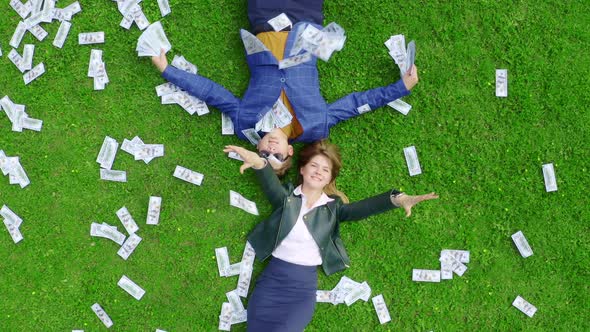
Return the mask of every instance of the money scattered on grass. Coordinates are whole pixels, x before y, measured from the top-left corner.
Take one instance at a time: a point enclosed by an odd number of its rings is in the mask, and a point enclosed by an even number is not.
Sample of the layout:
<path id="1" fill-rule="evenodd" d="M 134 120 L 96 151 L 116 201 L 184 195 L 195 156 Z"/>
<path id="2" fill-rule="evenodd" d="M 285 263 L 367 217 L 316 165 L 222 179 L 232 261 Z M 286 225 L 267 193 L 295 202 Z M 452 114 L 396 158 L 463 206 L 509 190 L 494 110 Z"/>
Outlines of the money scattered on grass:
<path id="1" fill-rule="evenodd" d="M 102 58 L 102 50 L 92 49 L 89 62 L 88 77 L 93 77 L 93 82 L 94 90 L 104 90 L 106 84 L 110 82 L 108 76 L 106 69 L 106 65 Z"/>
<path id="2" fill-rule="evenodd" d="M 245 309 L 239 295 L 237 294 L 236 290 L 232 290 L 232 291 L 226 293 L 226 296 L 229 302 L 232 307 L 232 312 L 241 312 Z"/>
<path id="3" fill-rule="evenodd" d="M 24 188 L 30 184 L 30 181 L 24 169 L 20 163 L 20 157 L 11 157 L 6 155 L 3 150 L 0 150 L 0 168 L 3 174 L 4 175 L 9 177 L 9 184 L 18 184 L 22 188 Z"/>
<path id="4" fill-rule="evenodd" d="M 234 191 L 230 190 L 230 205 L 241 209 L 251 214 L 258 215 L 259 215 L 257 208 L 255 203 L 245 198 L 240 194 Z"/>
<path id="5" fill-rule="evenodd" d="M 161 212 L 162 197 L 150 196 L 147 214 L 147 217 L 146 224 L 151 225 L 159 225 L 160 210 Z"/>
<path id="6" fill-rule="evenodd" d="M 94 303 L 91 307 L 92 310 L 106 327 L 109 328 L 114 324 L 108 315 L 98 303 Z"/>
<path id="7" fill-rule="evenodd" d="M 553 163 L 548 163 L 550 164 L 544 164 L 542 167 L 546 191 L 546 192 L 550 192 L 557 191 L 557 186 L 554 168 Z"/>
<path id="8" fill-rule="evenodd" d="M 372 301 L 379 320 L 380 324 L 384 324 L 392 320 L 391 319 L 391 318 L 384 299 L 382 294 L 380 294 L 372 298 Z"/>
<path id="9" fill-rule="evenodd" d="M 23 237 L 20 231 L 20 227 L 23 221 L 20 217 L 4 204 L 0 210 L 0 214 L 3 218 L 3 222 L 8 232 L 12 239 L 15 244 L 23 240 Z"/>
<path id="10" fill-rule="evenodd" d="M 71 23 L 67 21 L 62 21 L 64 22 L 61 22 L 60 26 L 56 35 L 53 42 L 53 45 L 58 48 L 62 48 L 64 44 L 67 37 L 68 37 L 71 26 Z"/>
<path id="11" fill-rule="evenodd" d="M 223 302 L 221 312 L 219 318 L 219 323 L 218 330 L 226 331 L 230 331 L 231 329 L 231 325 L 232 313 L 231 304 L 227 302 Z"/>
<path id="12" fill-rule="evenodd" d="M 13 49 L 9 52 L 8 57 L 8 58 L 17 68 L 22 73 L 26 72 L 25 71 L 25 65 L 23 57 L 15 50 Z"/>
<path id="13" fill-rule="evenodd" d="M 145 290 L 143 289 L 130 279 L 127 276 L 123 275 L 117 284 L 120 287 L 137 300 L 140 300 L 143 296 L 145 294 Z"/>
<path id="14" fill-rule="evenodd" d="M 25 44 L 24 47 L 23 54 L 22 59 L 23 57 L 23 68 L 26 70 L 31 70 L 32 68 L 35 45 L 31 44 Z"/>
<path id="15" fill-rule="evenodd" d="M 152 160 L 158 157 L 164 156 L 164 145 L 160 144 L 145 144 L 137 135 L 131 140 L 124 139 L 124 140 L 121 146 L 122 150 L 134 156 L 134 160 L 143 160 L 147 164 Z"/>
<path id="16" fill-rule="evenodd" d="M 163 49 L 165 54 L 171 49 L 171 45 L 167 38 L 160 22 L 159 21 L 150 25 L 142 34 L 139 38 L 136 49 L 138 56 L 147 56 L 151 57 L 160 55 L 161 49 Z"/>
<path id="17" fill-rule="evenodd" d="M 349 306 L 360 299 L 367 302 L 371 294 L 371 289 L 367 282 L 359 283 L 345 276 L 343 276 L 335 287 L 331 290 L 320 290 L 316 291 L 316 302 L 321 303 L 331 303 L 334 305 L 345 303 Z"/>
<path id="18" fill-rule="evenodd" d="M 407 165 L 410 176 L 413 176 L 418 175 L 422 173 L 420 164 L 418 158 L 415 146 L 410 146 L 403 149 Z"/>
<path id="19" fill-rule="evenodd" d="M 519 252 L 523 258 L 526 258 L 533 255 L 533 252 L 531 248 L 522 231 L 518 231 L 512 235 L 513 242 L 515 243 Z"/>
<path id="20" fill-rule="evenodd" d="M 22 132 L 23 129 L 33 130 L 36 131 L 40 131 L 42 128 L 43 121 L 38 119 L 30 118 L 26 112 L 25 113 L 26 106 L 19 104 L 15 104 L 7 95 L 0 100 L 0 110 L 4 110 L 5 113 L 12 124 L 12 131 L 17 132 Z"/>
<path id="21" fill-rule="evenodd" d="M 204 177 L 203 174 L 196 172 L 181 166 L 177 165 L 173 174 L 173 176 L 180 179 L 193 184 L 200 186 L 202 182 Z"/>
<path id="22" fill-rule="evenodd" d="M 84 45 L 95 44 L 104 43 L 105 41 L 105 35 L 103 31 L 97 31 L 99 32 L 79 33 L 78 37 L 78 41 L 79 45 Z"/>
<path id="23" fill-rule="evenodd" d="M 228 251 L 227 252 L 227 247 L 222 247 L 220 248 L 216 248 L 215 251 L 219 275 L 224 277 L 227 275 L 227 271 L 230 265 Z"/>
<path id="24" fill-rule="evenodd" d="M 499 97 L 507 97 L 508 93 L 507 69 L 496 69 L 496 96 Z"/>
<path id="25" fill-rule="evenodd" d="M 407 103 L 400 99 L 397 99 L 393 101 L 388 103 L 387 105 L 403 114 L 403 115 L 407 115 L 411 109 L 412 107 L 411 105 Z"/>
<path id="26" fill-rule="evenodd" d="M 143 239 L 134 233 L 132 234 L 131 234 L 123 244 L 119 250 L 117 254 L 125 260 L 129 259 L 128 258 L 134 251 L 138 245 L 142 240 Z"/>
<path id="27" fill-rule="evenodd" d="M 513 302 L 512 305 L 528 316 L 533 317 L 537 310 L 537 308 L 533 305 L 520 296 L 517 296 Z"/>

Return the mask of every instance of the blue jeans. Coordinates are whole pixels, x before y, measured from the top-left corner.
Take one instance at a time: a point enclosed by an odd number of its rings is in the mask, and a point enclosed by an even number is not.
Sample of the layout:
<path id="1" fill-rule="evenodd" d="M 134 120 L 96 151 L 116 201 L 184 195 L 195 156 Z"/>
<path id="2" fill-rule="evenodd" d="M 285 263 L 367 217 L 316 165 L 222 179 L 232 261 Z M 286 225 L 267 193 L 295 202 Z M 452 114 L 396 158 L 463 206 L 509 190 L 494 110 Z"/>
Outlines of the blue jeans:
<path id="1" fill-rule="evenodd" d="M 302 21 L 312 22 L 323 26 L 323 4 L 324 0 L 248 0 L 248 16 L 251 26 L 252 32 L 256 34 L 267 31 L 273 31 L 273 28 L 266 22 L 284 12 L 287 15 L 293 24 Z"/>

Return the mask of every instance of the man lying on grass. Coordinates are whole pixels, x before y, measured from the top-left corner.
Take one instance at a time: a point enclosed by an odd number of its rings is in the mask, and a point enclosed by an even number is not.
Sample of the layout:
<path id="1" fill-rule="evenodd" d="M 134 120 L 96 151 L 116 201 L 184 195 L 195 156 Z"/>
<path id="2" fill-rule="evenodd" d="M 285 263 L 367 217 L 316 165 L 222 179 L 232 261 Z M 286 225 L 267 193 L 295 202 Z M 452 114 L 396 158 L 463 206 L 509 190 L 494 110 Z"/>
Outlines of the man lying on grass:
<path id="1" fill-rule="evenodd" d="M 365 112 L 367 107 L 373 110 L 401 97 L 408 95 L 418 81 L 417 67 L 412 66 L 400 80 L 387 86 L 350 94 L 328 105 L 320 92 L 316 57 L 312 55 L 311 60 L 287 68 L 279 69 L 279 63 L 285 56 L 290 54 L 299 33 L 309 25 L 321 29 L 323 21 L 323 0 L 274 1 L 248 0 L 248 15 L 254 36 L 248 32 L 242 30 L 242 35 L 247 51 L 246 59 L 249 66 L 251 75 L 248 89 L 241 100 L 222 86 L 204 77 L 169 66 L 164 52 L 152 58 L 153 63 L 167 80 L 230 117 L 238 138 L 245 139 L 260 136 L 257 146 L 260 156 L 267 158 L 278 175 L 283 175 L 290 168 L 293 151 L 292 142 L 312 142 L 329 137 L 329 129 L 337 123 L 359 115 Z M 267 133 L 255 129 L 257 124 L 278 102 L 282 102 L 292 117 L 291 122 L 279 128 L 272 129 Z M 267 22 L 281 13 L 285 13 L 294 25 L 277 32 Z M 260 50 L 253 53 L 252 49 Z"/>

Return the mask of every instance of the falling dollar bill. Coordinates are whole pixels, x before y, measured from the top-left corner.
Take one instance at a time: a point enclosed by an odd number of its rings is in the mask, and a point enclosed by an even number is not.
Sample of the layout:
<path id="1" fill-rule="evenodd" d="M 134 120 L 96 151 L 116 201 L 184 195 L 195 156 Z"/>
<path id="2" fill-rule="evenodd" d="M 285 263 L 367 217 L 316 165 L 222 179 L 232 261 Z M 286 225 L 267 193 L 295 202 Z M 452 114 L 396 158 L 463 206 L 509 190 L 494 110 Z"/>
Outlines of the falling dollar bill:
<path id="1" fill-rule="evenodd" d="M 145 290 L 143 289 L 130 279 L 127 276 L 123 275 L 117 284 L 120 287 L 137 300 L 140 300 L 143 296 L 145 294 Z"/>
<path id="2" fill-rule="evenodd" d="M 512 236 L 513 241 L 517 247 L 522 257 L 526 258 L 533 255 L 533 252 L 531 248 L 522 231 L 515 232 Z"/>
<path id="3" fill-rule="evenodd" d="M 91 308 L 93 311 L 104 325 L 108 328 L 109 328 L 114 324 L 108 315 L 98 303 L 96 303 L 91 306 Z"/>
<path id="4" fill-rule="evenodd" d="M 308 52 L 307 52 L 297 55 L 284 59 L 279 62 L 279 69 L 284 69 L 298 65 L 305 63 L 311 60 L 312 58 L 312 54 Z"/>
<path id="5" fill-rule="evenodd" d="M 438 270 L 431 270 L 413 269 L 412 272 L 412 279 L 413 281 L 422 282 L 440 282 L 440 271 Z"/>
<path id="6" fill-rule="evenodd" d="M 148 208 L 146 224 L 151 225 L 159 225 L 160 210 L 161 212 L 162 197 L 150 196 Z"/>
<path id="7" fill-rule="evenodd" d="M 552 163 L 548 163 L 550 164 L 544 164 L 542 167 L 546 191 L 546 192 L 550 192 L 557 191 L 557 186 L 555 174 L 554 167 Z"/>
<path id="8" fill-rule="evenodd" d="M 23 79 L 26 86 L 27 85 L 31 82 L 39 77 L 43 74 L 45 73 L 45 68 L 43 62 L 42 62 L 23 75 Z"/>
<path id="9" fill-rule="evenodd" d="M 269 112 L 273 118 L 273 121 L 276 127 L 282 128 L 288 125 L 292 122 L 293 117 L 287 108 L 282 101 L 278 99 L 273 106 L 270 112 Z"/>
<path id="10" fill-rule="evenodd" d="M 177 165 L 174 172 L 173 176 L 180 179 L 193 184 L 200 186 L 203 180 L 203 174 L 196 172 L 178 165 Z"/>
<path id="11" fill-rule="evenodd" d="M 415 146 L 412 146 L 404 148 L 404 153 L 408 168 L 410 176 L 413 176 L 418 175 L 422 173 L 420 164 L 418 158 Z"/>
<path id="12" fill-rule="evenodd" d="M 250 129 L 246 129 L 242 130 L 242 133 L 250 142 L 251 143 L 256 146 L 261 139 L 261 138 L 258 134 L 254 128 L 248 128 Z"/>
<path id="13" fill-rule="evenodd" d="M 268 19 L 268 23 L 273 27 L 274 31 L 280 31 L 287 27 L 292 27 L 292 23 L 291 21 L 285 13 L 282 13 L 277 16 L 269 20 Z"/>
<path id="14" fill-rule="evenodd" d="M 139 228 L 126 207 L 124 206 L 115 213 L 125 228 L 127 232 L 131 235 L 139 230 Z"/>
<path id="15" fill-rule="evenodd" d="M 391 318 L 382 294 L 380 294 L 372 298 L 372 301 L 379 320 L 380 324 L 384 324 L 392 320 L 391 319 Z"/>
<path id="16" fill-rule="evenodd" d="M 251 33 L 241 28 L 240 33 L 247 55 L 249 55 L 265 51 L 269 51 L 268 50 L 261 40 L 260 40 Z"/>
<path id="17" fill-rule="evenodd" d="M 126 240 L 118 251 L 117 254 L 125 260 L 129 259 L 128 258 L 134 251 L 138 245 L 142 240 L 143 239 L 134 233 L 132 233 Z"/>
<path id="18" fill-rule="evenodd" d="M 230 190 L 230 205 L 241 209 L 247 212 L 255 215 L 259 215 L 257 208 L 255 203 L 245 198 L 240 194 L 234 191 Z"/>
<path id="19" fill-rule="evenodd" d="M 499 97 L 507 97 L 508 92 L 507 69 L 496 69 L 496 96 Z"/>
<path id="20" fill-rule="evenodd" d="M 215 251 L 216 258 L 217 262 L 218 270 L 220 276 L 226 276 L 226 272 L 230 265 L 228 251 L 227 252 L 227 247 L 222 247 L 220 248 L 216 248 Z"/>
<path id="21" fill-rule="evenodd" d="M 397 99 L 393 101 L 388 103 L 387 105 L 403 114 L 403 115 L 407 115 L 411 109 L 412 107 L 411 105 L 407 103 L 400 99 Z"/>
<path id="22" fill-rule="evenodd" d="M 127 182 L 126 171 L 102 169 L 101 167 L 100 172 L 100 178 L 103 180 L 117 182 Z"/>
<path id="23" fill-rule="evenodd" d="M 533 317 L 537 310 L 537 308 L 533 305 L 520 296 L 517 296 L 513 302 L 512 305 L 528 316 Z"/>
<path id="24" fill-rule="evenodd" d="M 103 43 L 105 42 L 105 35 L 103 31 L 98 31 L 100 32 L 79 33 L 78 38 L 79 45 L 85 45 Z"/>

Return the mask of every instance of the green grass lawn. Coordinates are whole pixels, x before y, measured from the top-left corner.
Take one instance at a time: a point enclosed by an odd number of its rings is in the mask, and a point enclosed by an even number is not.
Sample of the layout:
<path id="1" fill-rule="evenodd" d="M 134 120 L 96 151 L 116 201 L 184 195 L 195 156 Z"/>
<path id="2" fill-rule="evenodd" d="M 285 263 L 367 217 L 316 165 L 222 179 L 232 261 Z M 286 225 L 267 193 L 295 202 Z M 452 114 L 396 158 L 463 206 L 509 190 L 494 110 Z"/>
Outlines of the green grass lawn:
<path id="1" fill-rule="evenodd" d="M 327 277 L 320 271 L 319 289 L 332 289 L 343 275 L 369 283 L 375 295 L 384 294 L 393 322 L 380 326 L 371 301 L 345 305 L 319 304 L 308 331 L 590 331 L 590 265 L 589 150 L 590 4 L 586 1 L 325 1 L 325 23 L 336 21 L 347 31 L 347 45 L 327 63 L 319 62 L 322 92 L 328 103 L 351 92 L 389 84 L 399 79 L 399 71 L 382 43 L 395 33 L 416 40 L 420 82 L 406 101 L 414 107 L 407 117 L 386 107 L 338 125 L 331 132 L 331 140 L 340 146 L 344 162 L 338 186 L 354 201 L 395 187 L 410 193 L 438 192 L 441 199 L 418 206 L 410 219 L 398 210 L 342 226 L 342 237 L 352 261 L 350 269 Z M 237 277 L 219 278 L 213 248 L 227 246 L 232 263 L 240 260 L 247 233 L 271 211 L 252 173 L 238 174 L 239 163 L 222 154 L 224 144 L 250 145 L 233 137 L 221 136 L 220 113 L 214 109 L 204 117 L 191 116 L 177 105 L 161 105 L 153 87 L 164 82 L 148 58 L 138 58 L 134 48 L 141 32 L 134 25 L 129 32 L 119 27 L 121 17 L 114 1 L 80 1 L 83 11 L 73 18 L 71 31 L 62 50 L 51 45 L 60 23 L 43 24 L 50 36 L 40 43 L 29 32 L 21 44 L 36 44 L 34 63 L 44 62 L 47 73 L 26 87 L 19 72 L 8 59 L 9 41 L 20 18 L 4 0 L 0 8 L 0 94 L 26 106 L 29 116 L 44 120 L 42 132 L 13 133 L 7 116 L 0 114 L 0 148 L 10 156 L 18 156 L 32 183 L 25 190 L 9 184 L 7 176 L 0 179 L 0 200 L 24 219 L 21 229 L 25 239 L 15 246 L 6 231 L 0 231 L 0 331 L 106 330 L 89 307 L 98 301 L 114 321 L 113 331 L 215 331 L 225 293 L 236 287 Z M 247 28 L 246 1 L 170 1 L 172 13 L 161 20 L 173 48 L 167 58 L 180 53 L 199 67 L 199 73 L 223 85 L 240 97 L 246 91 L 249 74 L 238 29 Z M 101 182 L 96 158 L 106 135 L 119 141 L 139 135 L 145 142 L 165 144 L 165 156 L 146 164 L 119 150 L 113 169 L 127 171 L 128 183 Z M 114 212 L 125 205 L 139 224 L 142 243 L 126 262 L 117 255 L 118 245 L 107 239 L 89 237 L 91 222 L 106 222 L 123 229 Z M 437 269 L 440 249 L 463 249 L 472 251 L 466 275 L 438 284 L 411 282 L 412 268 Z M 91 48 L 102 49 L 110 81 L 104 91 L 93 91 L 92 79 L 86 77 Z M 254 216 L 229 206 L 228 190 L 234 190 L 257 203 L 261 216 Z M 171 177 L 177 164 L 205 174 L 200 188 Z M 424 174 L 409 177 L 402 148 L 415 144 Z M 159 226 L 144 225 L 150 195 L 164 198 Z M 116 285 L 123 273 L 147 290 L 141 301 L 136 301 Z M 496 68 L 508 68 L 509 98 L 495 98 L 495 72 Z M 554 162 L 559 191 L 545 193 L 541 165 Z M 522 229 L 535 254 L 522 259 L 509 236 Z M 77 45 L 77 34 L 104 30 L 107 43 L 100 45 Z M 518 294 L 536 306 L 539 312 L 531 319 L 510 305 Z M 161 19 L 156 1 L 144 1 L 141 6 L 151 22 Z M 265 264 L 256 263 L 254 275 L 259 274 Z M 61 0 L 56 7 L 66 7 L 71 1 Z M 231 329 L 245 332 L 245 323 Z"/>

